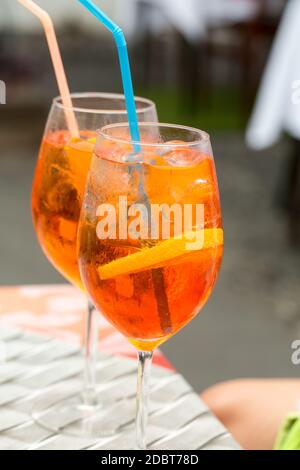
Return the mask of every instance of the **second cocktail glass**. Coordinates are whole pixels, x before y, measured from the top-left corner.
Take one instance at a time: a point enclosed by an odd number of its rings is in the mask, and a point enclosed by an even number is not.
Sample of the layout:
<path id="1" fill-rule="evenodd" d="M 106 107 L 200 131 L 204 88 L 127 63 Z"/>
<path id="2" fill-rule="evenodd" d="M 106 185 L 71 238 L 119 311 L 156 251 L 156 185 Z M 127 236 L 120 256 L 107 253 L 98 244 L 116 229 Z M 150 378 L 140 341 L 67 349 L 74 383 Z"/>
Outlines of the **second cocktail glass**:
<path id="1" fill-rule="evenodd" d="M 34 178 L 32 194 L 32 210 L 35 229 L 41 246 L 48 259 L 63 276 L 78 288 L 84 290 L 79 271 L 76 251 L 77 229 L 87 176 L 96 140 L 96 130 L 108 124 L 127 121 L 126 103 L 123 95 L 99 93 L 72 94 L 73 111 L 80 131 L 80 138 L 71 138 L 65 118 L 67 112 L 59 96 L 53 101 L 42 142 Z M 51 403 L 50 408 L 34 410 L 34 417 L 47 428 L 56 431 L 65 423 L 79 422 L 72 425 L 72 434 L 86 436 L 94 433 L 93 428 L 82 427 L 81 418 L 95 414 L 100 405 L 97 398 L 95 378 L 95 362 L 97 329 L 94 324 L 93 305 L 89 302 L 85 343 L 84 385 L 80 400 L 65 400 L 59 403 Z M 136 98 L 137 115 L 140 122 L 158 119 L 154 102 L 141 98 Z M 103 435 L 110 434 L 113 430 L 103 429 Z"/>

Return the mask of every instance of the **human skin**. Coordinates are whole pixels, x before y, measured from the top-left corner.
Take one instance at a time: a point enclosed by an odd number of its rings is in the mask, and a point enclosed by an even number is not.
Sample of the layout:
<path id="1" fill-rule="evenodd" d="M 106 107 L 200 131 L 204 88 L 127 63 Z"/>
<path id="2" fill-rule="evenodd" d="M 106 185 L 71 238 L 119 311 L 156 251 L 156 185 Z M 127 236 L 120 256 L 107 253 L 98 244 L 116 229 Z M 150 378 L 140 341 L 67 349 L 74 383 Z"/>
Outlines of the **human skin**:
<path id="1" fill-rule="evenodd" d="M 300 380 L 296 379 L 270 379 L 266 380 L 258 379 L 249 379 L 245 380 L 238 380 L 221 383 L 214 386 L 203 392 L 201 397 L 213 412 L 231 433 L 244 450 L 271 450 L 274 446 L 275 440 L 279 430 L 285 418 L 289 413 L 294 412 L 299 408 L 300 398 Z"/>

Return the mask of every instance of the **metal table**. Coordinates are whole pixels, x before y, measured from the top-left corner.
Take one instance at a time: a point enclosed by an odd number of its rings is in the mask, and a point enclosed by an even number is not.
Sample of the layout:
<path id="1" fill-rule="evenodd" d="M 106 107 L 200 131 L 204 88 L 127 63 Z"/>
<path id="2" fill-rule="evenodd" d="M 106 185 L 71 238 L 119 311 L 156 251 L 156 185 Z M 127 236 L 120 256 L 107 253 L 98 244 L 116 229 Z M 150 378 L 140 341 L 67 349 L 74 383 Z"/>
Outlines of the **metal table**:
<path id="1" fill-rule="evenodd" d="M 72 450 L 126 450 L 132 448 L 134 440 L 134 427 L 136 372 L 136 361 L 131 358 L 132 350 L 126 351 L 121 338 L 110 327 L 110 334 L 106 331 L 107 344 L 111 343 L 115 351 L 120 348 L 119 353 L 99 352 L 97 375 L 99 397 L 105 400 L 100 423 L 114 423 L 118 431 L 114 436 L 103 438 L 99 437 L 82 439 L 72 436 L 72 423 L 68 416 L 58 416 L 51 411 L 51 406 L 56 402 L 70 396 L 77 401 L 81 388 L 82 355 L 80 347 L 74 342 L 76 329 L 76 315 L 74 311 L 71 318 L 71 305 L 77 304 L 79 310 L 84 306 L 84 302 L 74 302 L 74 296 L 81 296 L 71 287 L 44 287 L 0 289 L 0 449 L 19 450 Z M 153 373 L 151 392 L 149 426 L 149 449 L 178 450 L 234 450 L 240 448 L 223 426 L 210 412 L 182 376 L 175 372 L 161 354 L 158 354 Z M 62 320 L 60 331 L 69 325 L 69 333 L 73 333 L 72 341 L 57 339 L 58 333 L 53 334 L 58 322 L 49 327 L 49 304 L 51 309 L 55 307 Z M 48 415 L 57 431 L 55 433 L 40 426 L 33 418 L 33 411 L 37 409 Z M 38 313 L 37 306 L 43 305 L 45 310 Z M 83 425 L 88 427 L 89 418 L 85 418 Z M 47 328 L 48 335 L 40 333 L 43 328 Z M 37 320 L 34 328 L 30 318 Z M 99 436 L 101 436 L 101 428 L 99 423 Z"/>

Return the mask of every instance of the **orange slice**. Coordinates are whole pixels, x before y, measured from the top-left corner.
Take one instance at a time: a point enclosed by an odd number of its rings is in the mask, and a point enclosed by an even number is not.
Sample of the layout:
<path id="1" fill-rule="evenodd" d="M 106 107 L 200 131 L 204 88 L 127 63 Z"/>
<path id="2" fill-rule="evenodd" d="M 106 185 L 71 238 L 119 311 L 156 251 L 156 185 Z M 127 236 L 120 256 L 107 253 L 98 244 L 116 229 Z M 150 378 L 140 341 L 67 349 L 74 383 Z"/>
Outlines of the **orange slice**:
<path id="1" fill-rule="evenodd" d="M 204 229 L 196 231 L 189 231 L 177 237 L 160 242 L 155 246 L 150 248 L 146 248 L 140 251 L 115 260 L 99 267 L 98 272 L 101 279 L 106 280 L 120 275 L 129 274 L 159 266 L 172 260 L 190 253 L 199 252 L 200 250 L 212 248 L 223 245 L 223 229 L 214 228 L 212 229 Z M 194 244 L 197 240 L 197 245 Z"/>

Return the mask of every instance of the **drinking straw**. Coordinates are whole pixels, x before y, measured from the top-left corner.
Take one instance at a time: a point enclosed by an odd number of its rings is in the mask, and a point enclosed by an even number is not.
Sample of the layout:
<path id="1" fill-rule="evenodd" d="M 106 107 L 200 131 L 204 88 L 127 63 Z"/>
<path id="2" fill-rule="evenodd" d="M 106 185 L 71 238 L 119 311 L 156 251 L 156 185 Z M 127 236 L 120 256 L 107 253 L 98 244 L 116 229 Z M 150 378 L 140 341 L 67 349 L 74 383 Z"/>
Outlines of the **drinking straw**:
<path id="1" fill-rule="evenodd" d="M 91 13 L 112 33 L 116 43 L 119 57 L 124 92 L 128 117 L 131 138 L 133 142 L 140 142 L 140 136 L 136 109 L 134 95 L 131 72 L 127 46 L 125 36 L 121 28 L 113 21 L 98 7 L 90 0 L 78 0 Z M 140 146 L 135 144 L 135 151 L 140 151 Z"/>
<path id="2" fill-rule="evenodd" d="M 131 138 L 134 143 L 134 148 L 135 152 L 140 152 L 141 148 L 140 141 L 140 136 L 136 108 L 135 104 L 133 88 L 131 72 L 128 53 L 126 40 L 122 29 L 103 12 L 90 0 L 79 0 L 80 3 L 91 13 L 112 33 L 116 43 L 118 51 L 122 78 L 129 124 Z M 165 290 L 165 285 L 162 270 L 160 268 L 152 270 L 152 279 L 155 292 L 162 331 L 166 333 L 171 333 L 172 329 L 172 325 L 167 296 Z M 140 189 L 146 205 L 149 209 L 150 206 L 148 198 L 143 186 L 143 181 L 141 176 Z"/>
<path id="3" fill-rule="evenodd" d="M 64 68 L 52 20 L 48 13 L 31 0 L 17 0 L 33 14 L 39 18 L 44 28 L 53 64 L 60 93 L 64 107 L 64 110 L 68 128 L 72 137 L 78 138 L 80 134 L 75 116 L 72 107 L 72 102 L 69 88 Z"/>

